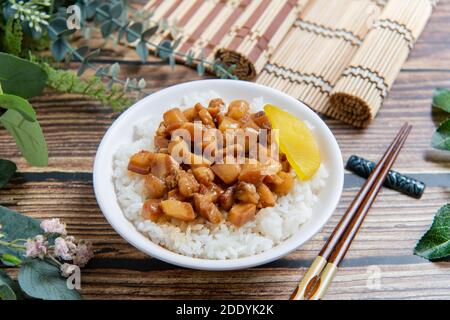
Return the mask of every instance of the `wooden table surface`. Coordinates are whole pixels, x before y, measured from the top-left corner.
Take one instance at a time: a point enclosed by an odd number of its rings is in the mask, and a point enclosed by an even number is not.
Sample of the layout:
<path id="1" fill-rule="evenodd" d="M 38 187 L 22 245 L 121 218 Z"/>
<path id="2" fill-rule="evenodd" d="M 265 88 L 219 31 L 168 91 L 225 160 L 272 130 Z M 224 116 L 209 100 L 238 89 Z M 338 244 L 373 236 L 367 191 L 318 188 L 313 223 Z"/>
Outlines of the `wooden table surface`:
<path id="1" fill-rule="evenodd" d="M 30 168 L 20 156 L 11 138 L 1 128 L 0 133 L 0 156 L 17 162 L 20 173 L 5 189 L 0 190 L 0 204 L 36 218 L 60 217 L 66 222 L 70 233 L 93 242 L 97 254 L 87 269 L 82 270 L 82 294 L 88 299 L 287 299 L 337 223 L 363 181 L 346 171 L 345 189 L 337 211 L 323 229 L 310 241 L 291 254 L 273 263 L 248 270 L 229 272 L 201 272 L 176 267 L 146 256 L 124 241 L 111 227 L 100 212 L 92 189 L 92 165 L 98 144 L 114 118 L 110 108 L 100 106 L 97 102 L 73 95 L 64 95 L 48 91 L 45 95 L 33 100 L 49 146 L 50 164 L 47 168 Z M 368 129 L 360 130 L 331 119 L 324 119 L 337 138 L 345 160 L 353 153 L 375 161 L 379 158 L 403 121 L 407 120 L 415 126 L 395 166 L 396 170 L 416 176 L 428 184 L 422 200 L 416 200 L 386 189 L 382 191 L 352 245 L 343 264 L 327 294 L 325 299 L 450 299 L 450 260 L 432 263 L 413 255 L 413 249 L 417 241 L 428 228 L 438 208 L 450 201 L 450 155 L 431 150 L 430 140 L 437 123 L 445 118 L 445 114 L 431 108 L 432 90 L 436 87 L 450 87 L 450 1 L 442 0 L 438 6 L 424 32 L 398 78 L 384 106 L 375 121 Z M 122 71 L 132 77 L 144 77 L 153 90 L 199 78 L 194 71 L 183 66 L 177 66 L 173 72 L 169 66 L 152 64 L 140 65 L 137 56 L 125 48 L 113 51 L 105 51 L 102 60 L 110 62 L 121 61 Z"/>

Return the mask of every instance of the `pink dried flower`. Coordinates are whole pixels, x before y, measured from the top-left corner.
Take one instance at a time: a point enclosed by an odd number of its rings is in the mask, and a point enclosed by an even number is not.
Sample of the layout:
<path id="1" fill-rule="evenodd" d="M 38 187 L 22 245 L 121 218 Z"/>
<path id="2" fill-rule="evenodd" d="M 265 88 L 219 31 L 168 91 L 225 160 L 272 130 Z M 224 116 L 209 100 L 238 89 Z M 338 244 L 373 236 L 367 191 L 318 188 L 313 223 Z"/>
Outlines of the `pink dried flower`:
<path id="1" fill-rule="evenodd" d="M 47 233 L 54 233 L 64 235 L 66 235 L 66 228 L 65 224 L 61 223 L 59 219 L 57 218 L 53 218 L 55 219 L 50 219 L 44 220 L 41 222 L 40 227 Z"/>
<path id="2" fill-rule="evenodd" d="M 66 263 L 65 263 L 60 266 L 60 271 L 62 276 L 67 278 L 68 277 L 72 275 L 79 267 L 75 265 Z"/>
<path id="3" fill-rule="evenodd" d="M 46 255 L 48 250 L 47 246 L 47 242 L 45 237 L 41 235 L 38 235 L 34 238 L 30 239 L 29 238 L 25 244 L 26 250 L 26 256 L 29 257 L 33 258 L 38 257 L 42 259 L 43 259 L 45 255 Z"/>
<path id="4" fill-rule="evenodd" d="M 80 267 L 84 267 L 89 261 L 93 256 L 93 252 L 91 243 L 87 242 L 80 242 L 77 246 L 75 250 L 75 253 L 73 257 L 73 263 L 78 266 Z"/>
<path id="5" fill-rule="evenodd" d="M 65 238 L 59 237 L 55 239 L 55 243 L 54 252 L 55 256 L 56 256 L 64 260 L 72 260 L 74 251 L 75 251 L 76 247 L 77 246 L 73 243 L 74 239 L 74 238 L 70 236 Z"/>

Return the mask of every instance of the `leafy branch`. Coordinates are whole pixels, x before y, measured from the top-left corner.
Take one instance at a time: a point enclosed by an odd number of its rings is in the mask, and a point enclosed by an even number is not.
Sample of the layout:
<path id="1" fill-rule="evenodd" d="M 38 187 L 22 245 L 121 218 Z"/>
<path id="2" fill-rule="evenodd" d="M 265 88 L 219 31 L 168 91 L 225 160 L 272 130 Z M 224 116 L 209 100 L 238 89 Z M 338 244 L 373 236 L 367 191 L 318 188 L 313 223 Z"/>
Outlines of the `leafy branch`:
<path id="1" fill-rule="evenodd" d="M 97 0 L 82 0 L 78 2 L 81 11 L 80 29 L 85 29 L 91 24 L 98 25 L 103 38 L 109 38 L 115 33 L 119 44 L 124 37 L 129 44 L 136 44 L 136 51 L 143 63 L 148 59 L 150 46 L 158 57 L 168 62 L 174 67 L 176 59 L 184 61 L 187 66 L 197 64 L 197 70 L 200 75 L 204 75 L 206 67 L 210 68 L 216 75 L 222 78 L 237 78 L 232 74 L 234 67 L 227 67 L 219 61 L 210 62 L 205 59 L 203 52 L 196 58 L 191 50 L 185 54 L 175 50 L 180 42 L 181 38 L 174 41 L 167 39 L 158 44 L 153 43 L 149 39 L 158 32 L 161 27 L 157 24 L 145 30 L 144 25 L 140 22 L 131 23 L 124 18 L 122 1 L 105 2 Z M 89 60 L 99 55 L 99 49 L 91 51 L 86 46 L 75 50 L 68 41 L 68 37 L 77 30 L 68 30 L 65 17 L 57 16 L 50 23 L 48 27 L 49 35 L 52 41 L 51 50 L 55 60 L 60 61 L 74 59 L 81 62 L 78 75 L 82 75 L 87 68 L 94 70 L 97 76 L 107 78 L 110 83 L 117 83 L 125 86 L 125 90 L 134 90 L 138 92 L 138 96 L 144 95 L 145 80 L 134 81 L 130 79 L 120 80 L 115 73 L 105 72 L 104 68 L 93 65 Z"/>
<path id="2" fill-rule="evenodd" d="M 122 9 L 122 3 L 118 2 L 113 5 L 106 3 L 99 6 L 95 7 L 95 14 L 90 7 L 91 13 L 87 18 L 92 18 L 96 17 L 101 24 L 100 28 L 103 37 L 108 37 L 117 29 L 119 34 L 118 38 L 119 42 L 124 34 L 129 44 L 136 43 L 136 51 L 140 57 L 142 62 L 146 61 L 149 54 L 148 47 L 152 47 L 159 57 L 164 60 L 168 60 L 172 66 L 177 58 L 184 61 L 188 65 L 197 64 L 197 70 L 201 76 L 204 74 L 205 66 L 209 66 L 219 77 L 224 78 L 237 79 L 232 73 L 234 68 L 228 68 L 221 64 L 219 60 L 212 62 L 205 60 L 202 52 L 199 58 L 195 58 L 192 50 L 185 54 L 181 52 L 175 51 L 181 41 L 181 37 L 173 42 L 167 39 L 158 44 L 149 41 L 149 38 L 156 34 L 160 28 L 157 24 L 144 31 L 143 23 L 138 22 L 134 23 L 124 22 L 119 19 Z M 93 0 L 94 1 L 85 0 L 82 2 L 87 3 L 86 13 L 88 10 L 89 6 L 94 6 L 99 1 Z"/>
<path id="3" fill-rule="evenodd" d="M 25 158 L 31 165 L 40 166 L 46 166 L 48 163 L 48 154 L 46 142 L 41 128 L 37 120 L 35 111 L 27 99 L 41 94 L 44 87 L 47 81 L 47 76 L 44 70 L 37 65 L 29 61 L 4 53 L 0 53 L 0 123 L 11 135 L 14 139 L 20 151 Z"/>
<path id="4" fill-rule="evenodd" d="M 111 106 L 114 111 L 120 111 L 126 106 L 131 104 L 131 100 L 126 95 L 126 93 L 121 86 L 114 84 L 109 87 L 107 87 L 99 77 L 93 76 L 85 80 L 80 79 L 75 72 L 68 70 L 62 70 L 53 68 L 49 63 L 40 61 L 35 56 L 31 59 L 38 64 L 44 69 L 48 76 L 47 86 L 57 91 L 66 93 L 81 94 L 99 101 L 104 105 Z"/>

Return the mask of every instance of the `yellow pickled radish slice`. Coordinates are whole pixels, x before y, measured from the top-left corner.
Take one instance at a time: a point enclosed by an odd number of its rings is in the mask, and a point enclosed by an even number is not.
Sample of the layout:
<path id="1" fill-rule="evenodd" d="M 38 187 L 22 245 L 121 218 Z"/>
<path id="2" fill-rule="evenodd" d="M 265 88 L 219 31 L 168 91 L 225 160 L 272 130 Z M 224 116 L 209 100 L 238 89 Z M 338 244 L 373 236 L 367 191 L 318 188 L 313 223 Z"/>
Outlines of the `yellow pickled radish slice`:
<path id="1" fill-rule="evenodd" d="M 269 105 L 265 105 L 264 110 L 270 121 L 273 128 L 279 130 L 279 136 L 278 138 L 280 151 L 286 154 L 287 160 L 294 169 L 298 177 L 302 180 L 308 180 L 313 177 L 319 168 L 321 162 L 319 149 L 314 137 L 310 130 L 304 122 L 298 119 L 291 114 L 275 106 L 267 104 Z"/>

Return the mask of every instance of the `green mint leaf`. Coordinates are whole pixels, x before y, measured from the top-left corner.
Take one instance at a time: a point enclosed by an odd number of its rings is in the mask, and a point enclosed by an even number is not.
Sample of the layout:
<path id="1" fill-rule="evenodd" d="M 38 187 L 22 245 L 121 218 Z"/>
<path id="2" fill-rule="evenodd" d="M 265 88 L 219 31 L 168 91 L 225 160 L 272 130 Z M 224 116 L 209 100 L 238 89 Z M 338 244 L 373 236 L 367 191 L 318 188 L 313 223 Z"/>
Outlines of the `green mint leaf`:
<path id="1" fill-rule="evenodd" d="M 20 113 L 14 110 L 9 110 L 0 117 L 0 122 L 13 137 L 15 140 L 18 147 L 22 154 L 29 163 L 34 166 L 48 166 L 48 156 L 47 145 L 41 128 L 38 122 L 29 122 L 24 119 Z"/>
<path id="2" fill-rule="evenodd" d="M 0 159 L 0 188 L 3 188 L 9 181 L 13 176 L 17 169 L 17 167 L 15 163 L 11 161 L 2 159 Z"/>
<path id="3" fill-rule="evenodd" d="M 434 106 L 443 110 L 449 113 L 450 113 L 450 90 L 443 88 L 438 88 L 433 91 L 433 106 Z"/>
<path id="4" fill-rule="evenodd" d="M 34 298 L 48 300 L 81 300 L 81 295 L 76 290 L 68 288 L 66 281 L 60 274 L 59 268 L 45 261 L 37 259 L 34 259 L 22 264 L 20 268 L 18 278 L 19 284 L 22 290 L 28 295 Z"/>
<path id="5" fill-rule="evenodd" d="M 22 115 L 25 120 L 30 121 L 36 121 L 36 114 L 33 108 L 29 102 L 19 96 L 7 94 L 2 94 L 4 95 L 0 95 L 0 108 L 16 110 Z"/>
<path id="6" fill-rule="evenodd" d="M 432 138 L 432 146 L 437 149 L 448 151 L 450 151 L 450 119 L 449 119 L 445 121 L 438 127 Z"/>
<path id="7" fill-rule="evenodd" d="M 431 227 L 420 240 L 417 244 L 414 253 L 417 255 L 430 260 L 438 259 L 450 256 L 450 203 L 438 210 Z"/>
<path id="8" fill-rule="evenodd" d="M 27 60 L 22 59 L 12 55 L 0 52 L 0 83 L 4 92 L 13 95 L 19 96 L 25 99 L 40 95 L 46 84 L 47 80 L 47 74 L 40 66 Z"/>

